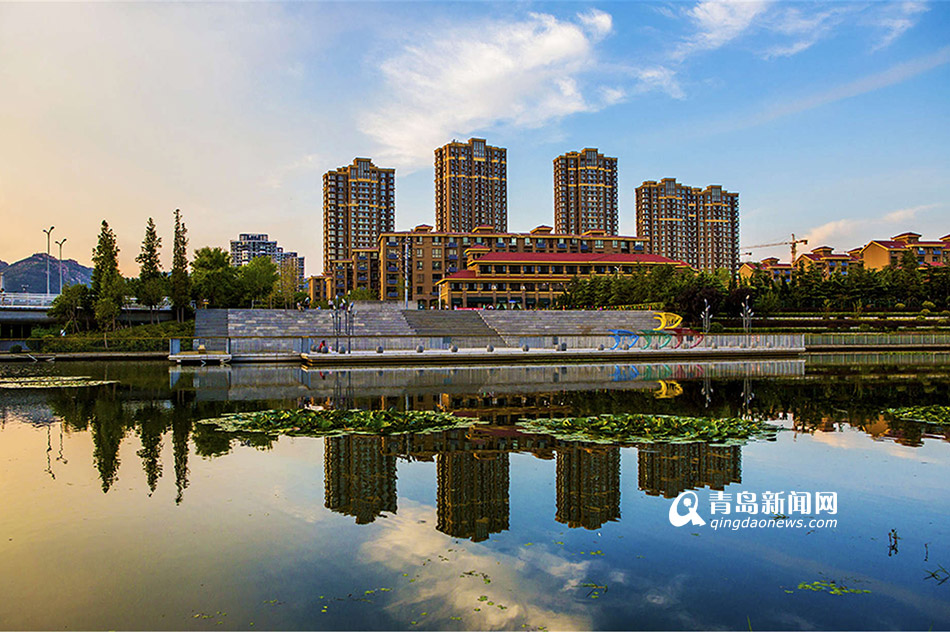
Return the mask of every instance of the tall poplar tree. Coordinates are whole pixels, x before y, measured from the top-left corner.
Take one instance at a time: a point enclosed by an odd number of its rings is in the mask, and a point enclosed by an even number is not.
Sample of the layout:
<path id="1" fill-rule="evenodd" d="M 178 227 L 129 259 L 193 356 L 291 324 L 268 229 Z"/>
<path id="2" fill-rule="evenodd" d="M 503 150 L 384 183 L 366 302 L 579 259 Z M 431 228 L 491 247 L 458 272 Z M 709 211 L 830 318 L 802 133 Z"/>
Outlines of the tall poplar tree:
<path id="1" fill-rule="evenodd" d="M 181 219 L 180 209 L 176 209 L 174 213 L 175 221 L 173 248 L 173 260 L 170 278 L 170 297 L 177 319 L 180 323 L 184 318 L 185 310 L 189 303 L 190 295 L 190 280 L 188 274 L 187 247 L 188 243 L 186 226 Z"/>
<path id="2" fill-rule="evenodd" d="M 140 265 L 139 277 L 135 283 L 135 294 L 140 304 L 149 308 L 151 317 L 155 307 L 160 304 L 165 293 L 165 285 L 160 263 L 159 252 L 161 245 L 161 239 L 157 234 L 156 228 L 153 219 L 149 218 L 147 224 L 140 254 L 135 259 Z"/>
<path id="3" fill-rule="evenodd" d="M 115 235 L 105 220 L 103 220 L 97 246 L 94 250 L 92 258 L 94 265 L 92 277 L 92 290 L 94 302 L 94 310 L 97 323 L 104 331 L 115 329 L 125 298 L 125 281 L 120 275 L 118 265 L 118 258 L 119 248 L 117 247 Z"/>

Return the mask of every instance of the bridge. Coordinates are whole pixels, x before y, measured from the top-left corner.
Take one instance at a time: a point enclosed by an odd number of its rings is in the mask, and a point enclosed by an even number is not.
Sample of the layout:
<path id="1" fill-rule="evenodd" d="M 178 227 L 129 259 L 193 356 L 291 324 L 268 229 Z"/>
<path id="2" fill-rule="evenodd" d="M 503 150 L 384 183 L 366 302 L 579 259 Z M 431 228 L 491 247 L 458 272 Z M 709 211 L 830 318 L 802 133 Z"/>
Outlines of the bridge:
<path id="1" fill-rule="evenodd" d="M 58 294 L 11 292 L 0 292 L 0 340 L 7 339 L 28 338 L 33 327 L 51 325 L 54 321 L 48 315 L 48 311 Z M 172 319 L 171 306 L 166 303 L 150 311 L 149 308 L 140 306 L 133 300 L 123 307 L 121 321 L 128 324 L 141 324 L 151 322 L 151 320 L 166 321 Z"/>

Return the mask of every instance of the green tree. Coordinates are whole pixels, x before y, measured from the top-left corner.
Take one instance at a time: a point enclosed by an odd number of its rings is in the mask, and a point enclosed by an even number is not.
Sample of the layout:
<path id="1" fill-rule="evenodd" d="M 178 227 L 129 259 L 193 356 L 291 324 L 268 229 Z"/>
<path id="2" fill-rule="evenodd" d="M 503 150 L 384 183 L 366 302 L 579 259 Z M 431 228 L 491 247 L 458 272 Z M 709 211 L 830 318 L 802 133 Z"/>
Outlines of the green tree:
<path id="1" fill-rule="evenodd" d="M 207 307 L 218 308 L 232 306 L 236 298 L 238 273 L 236 268 L 231 265 L 229 254 L 219 247 L 204 247 L 195 251 L 195 257 L 191 265 L 191 276 L 192 294 L 196 301 L 200 303 L 207 300 Z"/>
<path id="2" fill-rule="evenodd" d="M 299 286 L 299 279 L 296 261 L 292 261 L 288 259 L 281 262 L 278 272 L 279 276 L 276 289 L 276 294 L 279 301 L 285 309 L 295 306 L 294 298 Z"/>
<path id="3" fill-rule="evenodd" d="M 109 348 L 105 333 L 116 329 L 126 295 L 126 281 L 120 276 L 116 274 L 103 281 L 99 297 L 94 304 L 94 312 L 96 321 L 99 327 L 103 331 L 106 348 Z"/>
<path id="4" fill-rule="evenodd" d="M 59 295 L 54 299 L 48 314 L 52 319 L 61 324 L 64 330 L 75 332 L 89 328 L 93 313 L 93 304 L 91 290 L 83 284 L 74 284 L 65 287 Z"/>
<path id="5" fill-rule="evenodd" d="M 103 220 L 97 246 L 93 252 L 92 294 L 95 317 L 98 326 L 105 332 L 116 328 L 118 318 L 125 300 L 126 288 L 125 282 L 119 273 L 118 262 L 118 249 L 115 236 L 107 222 Z"/>
<path id="6" fill-rule="evenodd" d="M 348 302 L 359 301 L 373 301 L 378 300 L 378 296 L 376 292 L 368 288 L 358 288 L 349 292 L 345 297 Z"/>
<path id="7" fill-rule="evenodd" d="M 96 247 L 93 251 L 92 258 L 94 265 L 91 280 L 92 297 L 98 299 L 102 291 L 103 284 L 113 275 L 119 275 L 118 260 L 119 250 L 116 243 L 115 235 L 105 219 L 101 224 L 101 228 Z"/>
<path id="8" fill-rule="evenodd" d="M 154 322 L 154 308 L 160 304 L 166 292 L 165 279 L 162 273 L 159 255 L 161 240 L 157 233 L 153 219 L 149 217 L 148 220 L 140 254 L 136 258 L 136 262 L 140 264 L 139 276 L 134 285 L 134 292 L 139 304 L 148 307 L 150 311 L 150 321 Z"/>
<path id="9" fill-rule="evenodd" d="M 254 259 L 239 269 L 238 276 L 238 286 L 240 290 L 241 304 L 250 306 L 261 305 L 273 292 L 279 276 L 276 264 L 269 257 L 263 256 Z"/>
<path id="10" fill-rule="evenodd" d="M 174 213 L 175 221 L 173 248 L 173 259 L 170 277 L 170 299 L 178 321 L 183 322 L 190 297 L 190 280 L 188 274 L 187 247 L 188 243 L 186 226 L 182 220 L 180 209 L 176 209 Z"/>

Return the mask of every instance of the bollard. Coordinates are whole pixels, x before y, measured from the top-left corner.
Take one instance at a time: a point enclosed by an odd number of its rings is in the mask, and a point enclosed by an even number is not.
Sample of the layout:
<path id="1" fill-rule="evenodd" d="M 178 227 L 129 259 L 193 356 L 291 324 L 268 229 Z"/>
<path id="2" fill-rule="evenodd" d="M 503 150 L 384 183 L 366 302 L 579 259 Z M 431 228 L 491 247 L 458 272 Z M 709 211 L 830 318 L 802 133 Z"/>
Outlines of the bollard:
<path id="1" fill-rule="evenodd" d="M 621 348 L 623 349 L 621 350 L 627 351 L 630 349 L 630 345 L 626 344 L 624 344 Z"/>
<path id="2" fill-rule="evenodd" d="M 422 353 L 424 352 L 424 348 L 423 345 L 418 345 L 416 348 L 416 352 L 418 353 Z"/>
<path id="3" fill-rule="evenodd" d="M 605 346 L 602 344 L 600 344 L 598 348 L 599 351 L 603 351 L 605 350 Z"/>
<path id="4" fill-rule="evenodd" d="M 458 352 L 458 348 L 456 345 L 452 345 L 450 349 L 451 352 L 456 353 Z"/>
<path id="5" fill-rule="evenodd" d="M 529 350 L 529 345 L 525 344 L 522 346 L 522 350 L 525 352 L 528 352 Z"/>
<path id="6" fill-rule="evenodd" d="M 381 354 L 385 351 L 384 350 L 382 346 L 380 345 L 376 347 L 376 353 Z"/>
<path id="7" fill-rule="evenodd" d="M 562 342 L 559 346 L 559 350 L 562 351 L 566 351 L 567 349 L 567 343 Z"/>
<path id="8" fill-rule="evenodd" d="M 489 344 L 486 348 L 486 351 L 489 352 L 489 353 L 494 351 L 494 349 L 493 345 Z"/>

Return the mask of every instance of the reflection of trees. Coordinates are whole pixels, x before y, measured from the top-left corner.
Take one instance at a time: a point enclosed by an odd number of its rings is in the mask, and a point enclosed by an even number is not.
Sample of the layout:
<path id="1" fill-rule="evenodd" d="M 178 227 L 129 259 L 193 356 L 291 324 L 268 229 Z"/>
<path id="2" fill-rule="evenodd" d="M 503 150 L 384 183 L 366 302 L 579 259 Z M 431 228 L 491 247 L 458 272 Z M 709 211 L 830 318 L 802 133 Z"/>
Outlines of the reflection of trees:
<path id="1" fill-rule="evenodd" d="M 162 472 L 162 465 L 160 460 L 162 443 L 162 437 L 167 428 L 167 419 L 162 415 L 163 411 L 153 404 L 149 404 L 135 412 L 135 420 L 138 425 L 142 448 L 136 453 L 142 460 L 143 467 L 150 493 L 154 492 Z"/>
<path id="2" fill-rule="evenodd" d="M 103 492 L 108 492 L 116 480 L 120 463 L 118 452 L 126 431 L 126 421 L 122 408 L 121 402 L 116 399 L 114 393 L 110 396 L 101 396 L 95 402 L 93 417 L 90 421 L 94 448 L 93 457 L 100 475 Z"/>
<path id="3" fill-rule="evenodd" d="M 172 412 L 172 435 L 176 489 L 176 505 L 182 502 L 184 489 L 188 487 L 188 468 L 189 438 L 191 433 L 192 423 L 189 409 L 177 402 Z"/>

